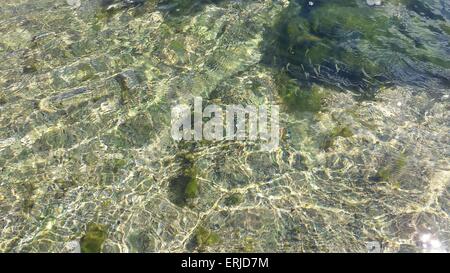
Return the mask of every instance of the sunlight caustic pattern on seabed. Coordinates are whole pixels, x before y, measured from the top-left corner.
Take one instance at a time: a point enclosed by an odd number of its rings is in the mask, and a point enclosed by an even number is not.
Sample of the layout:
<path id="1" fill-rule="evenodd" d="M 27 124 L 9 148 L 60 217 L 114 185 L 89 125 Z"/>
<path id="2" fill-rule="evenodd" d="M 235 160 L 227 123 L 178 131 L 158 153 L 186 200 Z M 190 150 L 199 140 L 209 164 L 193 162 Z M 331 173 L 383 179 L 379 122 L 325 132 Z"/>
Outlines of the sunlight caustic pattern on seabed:
<path id="1" fill-rule="evenodd" d="M 445 1 L 385 0 L 380 6 L 357 0 L 347 1 L 339 7 L 338 1 L 262 0 L 256 1 L 198 1 L 2 0 L 0 15 L 0 251 L 105 252 L 172 252 L 193 251 L 366 252 L 366 242 L 380 241 L 386 252 L 420 252 L 447 251 L 450 237 L 449 70 L 450 11 Z M 260 151 L 258 144 L 250 141 L 193 142 L 174 142 L 170 136 L 171 106 L 182 103 L 190 104 L 197 95 L 210 104 L 280 105 L 280 147 L 270 152 Z M 383 60 L 387 50 L 399 58 Z M 370 15 L 363 18 L 354 10 L 362 10 Z M 342 34 L 356 44 L 344 42 Z M 342 16 L 332 12 L 337 7 Z"/>

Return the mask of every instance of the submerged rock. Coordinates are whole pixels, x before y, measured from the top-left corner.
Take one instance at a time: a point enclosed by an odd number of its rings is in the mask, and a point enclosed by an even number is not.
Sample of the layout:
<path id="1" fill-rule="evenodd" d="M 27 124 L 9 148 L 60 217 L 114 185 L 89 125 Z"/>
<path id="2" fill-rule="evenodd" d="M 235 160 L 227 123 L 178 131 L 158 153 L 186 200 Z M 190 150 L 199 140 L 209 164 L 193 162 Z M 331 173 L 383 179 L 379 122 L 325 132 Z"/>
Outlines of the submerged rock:
<path id="1" fill-rule="evenodd" d="M 175 177 L 170 181 L 169 188 L 169 198 L 174 204 L 178 206 L 193 205 L 194 203 L 193 201 L 198 197 L 199 193 L 199 182 L 197 178 L 197 171 L 192 160 L 189 156 L 182 156 L 181 160 L 182 168 L 181 172 Z"/>

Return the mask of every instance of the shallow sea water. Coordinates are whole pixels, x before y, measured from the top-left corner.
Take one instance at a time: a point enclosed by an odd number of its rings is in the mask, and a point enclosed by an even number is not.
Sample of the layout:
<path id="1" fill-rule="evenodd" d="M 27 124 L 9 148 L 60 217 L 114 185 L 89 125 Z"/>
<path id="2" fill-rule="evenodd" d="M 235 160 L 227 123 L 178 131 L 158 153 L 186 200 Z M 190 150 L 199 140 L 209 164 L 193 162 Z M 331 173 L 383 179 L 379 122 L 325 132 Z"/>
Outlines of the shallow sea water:
<path id="1" fill-rule="evenodd" d="M 1 0 L 0 18 L 0 252 L 367 252 L 370 242 L 380 243 L 384 252 L 447 252 L 450 244 L 450 108 L 450 4 L 443 0 L 383 0 L 381 6 L 371 6 L 364 0 L 326 1 L 281 0 L 217 1 L 146 0 L 141 1 L 100 0 Z M 280 108 L 281 146 L 270 152 L 261 151 L 258 143 L 248 141 L 198 142 L 174 142 L 170 135 L 171 107 L 179 103 L 192 103 L 194 96 L 201 96 L 206 104 L 278 104 Z"/>

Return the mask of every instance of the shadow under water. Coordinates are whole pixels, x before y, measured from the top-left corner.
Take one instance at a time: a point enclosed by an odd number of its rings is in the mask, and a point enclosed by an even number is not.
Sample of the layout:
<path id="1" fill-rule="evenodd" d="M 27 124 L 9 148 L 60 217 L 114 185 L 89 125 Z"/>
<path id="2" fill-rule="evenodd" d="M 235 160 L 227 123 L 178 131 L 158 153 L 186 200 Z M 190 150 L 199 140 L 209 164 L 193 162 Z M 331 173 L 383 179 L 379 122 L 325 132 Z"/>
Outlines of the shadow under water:
<path id="1" fill-rule="evenodd" d="M 367 97 L 372 97 L 377 87 L 393 84 L 398 85 L 410 85 L 420 87 L 428 87 L 438 85 L 449 86 L 450 73 L 449 18 L 449 5 L 442 1 L 429 1 L 407 0 L 385 1 L 380 6 L 370 5 L 364 0 L 321 0 L 315 1 L 295 0 L 280 14 L 275 26 L 266 33 L 263 46 L 264 53 L 263 62 L 267 65 L 284 68 L 289 75 L 305 85 L 315 82 L 327 83 L 345 89 L 351 89 Z"/>

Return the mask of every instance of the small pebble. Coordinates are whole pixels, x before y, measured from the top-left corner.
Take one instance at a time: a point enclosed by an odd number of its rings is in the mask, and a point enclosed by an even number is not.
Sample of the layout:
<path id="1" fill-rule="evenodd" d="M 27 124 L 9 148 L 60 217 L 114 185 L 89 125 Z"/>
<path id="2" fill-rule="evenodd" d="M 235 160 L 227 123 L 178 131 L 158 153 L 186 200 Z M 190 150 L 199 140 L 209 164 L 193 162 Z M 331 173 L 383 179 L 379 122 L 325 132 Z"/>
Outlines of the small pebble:
<path id="1" fill-rule="evenodd" d="M 65 252 L 72 253 L 81 253 L 81 247 L 79 242 L 77 241 L 70 241 L 66 243 L 65 248 Z"/>

